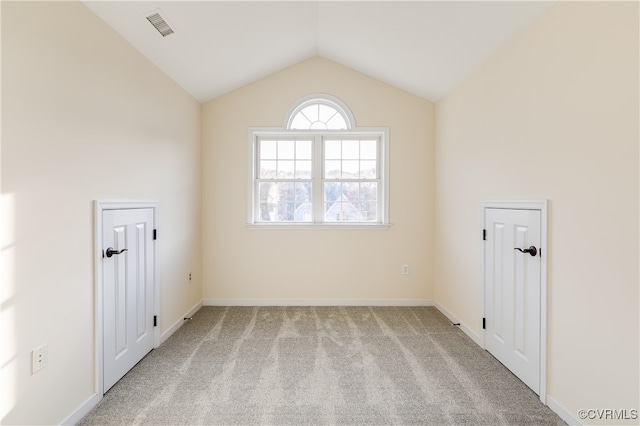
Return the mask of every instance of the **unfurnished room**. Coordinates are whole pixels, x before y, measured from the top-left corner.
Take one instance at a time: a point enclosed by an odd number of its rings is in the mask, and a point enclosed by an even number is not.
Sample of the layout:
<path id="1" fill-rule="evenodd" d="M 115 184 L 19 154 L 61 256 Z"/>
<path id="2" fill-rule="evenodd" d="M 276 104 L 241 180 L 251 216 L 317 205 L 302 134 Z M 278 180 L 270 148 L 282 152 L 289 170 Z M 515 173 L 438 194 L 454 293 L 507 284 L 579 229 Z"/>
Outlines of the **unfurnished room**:
<path id="1" fill-rule="evenodd" d="M 635 425 L 640 424 L 640 3 L 636 1 L 1 1 L 0 260 L 0 425 L 121 425 L 125 424 L 254 425 Z"/>

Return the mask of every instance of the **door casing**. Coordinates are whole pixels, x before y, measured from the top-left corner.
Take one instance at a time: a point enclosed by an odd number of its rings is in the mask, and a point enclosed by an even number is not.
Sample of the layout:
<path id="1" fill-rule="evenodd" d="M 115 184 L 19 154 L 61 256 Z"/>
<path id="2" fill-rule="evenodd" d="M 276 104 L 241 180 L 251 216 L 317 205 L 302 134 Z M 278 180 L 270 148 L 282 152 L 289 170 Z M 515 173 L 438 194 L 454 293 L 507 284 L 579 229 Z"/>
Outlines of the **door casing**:
<path id="1" fill-rule="evenodd" d="M 541 221 L 541 234 L 540 249 L 542 249 L 540 268 L 540 360 L 539 397 L 542 403 L 546 405 L 547 353 L 547 290 L 548 280 L 547 276 L 549 252 L 548 237 L 548 200 L 544 199 L 536 200 L 520 200 L 486 201 L 481 201 L 480 230 L 479 235 L 481 235 L 485 225 L 486 213 L 486 209 L 503 209 L 526 210 L 535 210 L 540 211 Z M 481 281 L 482 285 L 481 292 L 481 306 L 482 318 L 486 317 L 485 306 L 485 289 L 486 285 L 485 278 L 485 241 L 482 239 L 481 250 Z M 485 329 L 481 329 L 480 339 L 482 348 L 486 350 Z"/>
<path id="2" fill-rule="evenodd" d="M 104 364 L 103 341 L 104 330 L 103 313 L 103 266 L 102 253 L 103 247 L 103 211 L 108 210 L 137 209 L 148 208 L 153 209 L 154 227 L 158 229 L 159 217 L 159 202 L 154 200 L 115 200 L 94 200 L 94 207 L 94 284 L 95 340 L 95 385 L 94 390 L 101 398 L 104 393 Z M 153 262 L 154 275 L 153 279 L 154 299 L 154 315 L 158 315 L 160 306 L 158 252 L 158 241 L 151 246 Z M 154 342 L 153 347 L 157 348 L 159 344 L 159 327 L 154 327 L 153 336 Z"/>

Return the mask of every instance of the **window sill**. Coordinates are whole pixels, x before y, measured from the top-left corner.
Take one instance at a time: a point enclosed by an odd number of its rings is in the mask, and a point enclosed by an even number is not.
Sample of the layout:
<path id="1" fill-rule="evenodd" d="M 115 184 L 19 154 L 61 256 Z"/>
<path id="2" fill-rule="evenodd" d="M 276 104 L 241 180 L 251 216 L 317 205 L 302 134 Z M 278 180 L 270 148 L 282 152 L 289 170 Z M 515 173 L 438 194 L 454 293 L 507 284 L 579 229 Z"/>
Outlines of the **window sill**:
<path id="1" fill-rule="evenodd" d="M 328 224 L 322 223 L 312 224 L 308 223 L 300 224 L 267 223 L 255 224 L 248 223 L 246 227 L 250 230 L 263 230 L 276 231 L 289 230 L 311 230 L 315 231 L 322 230 L 374 231 L 386 231 L 390 228 L 391 224 L 381 224 L 377 223 L 373 224 L 357 224 L 353 223 L 343 224 Z"/>

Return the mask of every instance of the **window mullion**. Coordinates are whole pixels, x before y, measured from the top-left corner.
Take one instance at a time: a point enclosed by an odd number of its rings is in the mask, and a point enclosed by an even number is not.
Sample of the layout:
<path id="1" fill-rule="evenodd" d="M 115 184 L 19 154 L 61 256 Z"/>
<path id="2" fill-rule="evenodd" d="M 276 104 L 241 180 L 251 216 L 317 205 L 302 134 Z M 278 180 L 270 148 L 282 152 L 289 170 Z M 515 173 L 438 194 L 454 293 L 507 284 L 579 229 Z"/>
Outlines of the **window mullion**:
<path id="1" fill-rule="evenodd" d="M 323 190 L 324 186 L 323 173 L 324 164 L 323 166 L 323 137 L 317 134 L 314 138 L 312 171 L 313 181 L 312 187 L 313 189 L 313 198 L 312 202 L 313 208 L 313 223 L 320 223 L 324 222 L 324 203 Z"/>

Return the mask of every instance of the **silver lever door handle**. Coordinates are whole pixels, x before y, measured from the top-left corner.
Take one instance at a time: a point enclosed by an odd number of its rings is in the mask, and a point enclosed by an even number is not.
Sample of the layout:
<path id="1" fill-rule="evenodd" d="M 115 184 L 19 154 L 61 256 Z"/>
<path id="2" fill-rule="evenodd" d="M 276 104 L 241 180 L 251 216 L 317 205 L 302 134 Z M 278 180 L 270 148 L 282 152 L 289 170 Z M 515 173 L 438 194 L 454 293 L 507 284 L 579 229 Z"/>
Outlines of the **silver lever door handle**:
<path id="1" fill-rule="evenodd" d="M 531 246 L 527 249 L 514 248 L 514 250 L 517 250 L 523 253 L 528 253 L 532 256 L 534 257 L 537 255 L 538 251 L 536 247 L 535 246 Z"/>
<path id="2" fill-rule="evenodd" d="M 118 255 L 128 250 L 126 248 L 119 251 L 115 250 L 111 247 L 108 247 L 106 251 L 106 256 L 107 258 L 111 258 L 114 255 Z"/>

